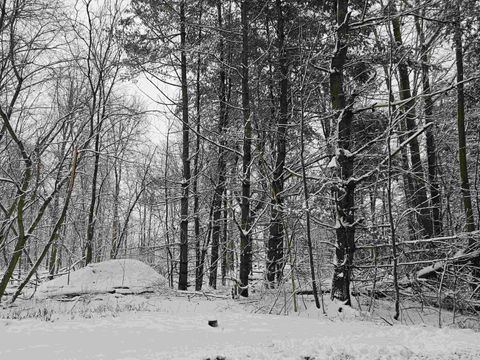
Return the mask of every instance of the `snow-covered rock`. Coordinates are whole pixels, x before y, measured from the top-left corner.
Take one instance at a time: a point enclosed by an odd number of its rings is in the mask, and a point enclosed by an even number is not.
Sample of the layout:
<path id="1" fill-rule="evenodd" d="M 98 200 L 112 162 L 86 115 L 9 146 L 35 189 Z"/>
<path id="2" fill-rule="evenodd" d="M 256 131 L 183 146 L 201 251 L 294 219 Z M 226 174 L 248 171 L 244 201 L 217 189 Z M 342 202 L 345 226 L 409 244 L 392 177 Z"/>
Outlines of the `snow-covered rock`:
<path id="1" fill-rule="evenodd" d="M 42 284 L 37 290 L 35 297 L 40 298 L 81 295 L 85 294 L 118 293 L 123 294 L 138 294 L 153 291 L 155 288 L 166 285 L 166 279 L 145 263 L 132 259 L 119 259 L 90 264 L 83 268 Z"/>

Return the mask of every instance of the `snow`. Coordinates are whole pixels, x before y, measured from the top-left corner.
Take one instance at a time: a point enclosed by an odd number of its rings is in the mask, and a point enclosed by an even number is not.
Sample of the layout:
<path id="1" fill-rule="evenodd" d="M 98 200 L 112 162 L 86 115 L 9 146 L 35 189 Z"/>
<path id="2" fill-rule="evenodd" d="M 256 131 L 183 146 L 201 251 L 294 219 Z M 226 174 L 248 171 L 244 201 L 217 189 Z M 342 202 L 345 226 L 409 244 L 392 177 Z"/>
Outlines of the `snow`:
<path id="1" fill-rule="evenodd" d="M 164 278 L 148 265 L 140 261 L 132 259 L 122 259 L 120 260 L 111 260 L 98 263 L 92 263 L 85 267 L 50 281 L 43 283 L 37 290 L 35 296 L 39 298 L 66 296 L 72 296 L 82 294 L 110 293 L 137 294 L 151 291 L 159 286 L 163 286 L 167 283 Z"/>
<path id="2" fill-rule="evenodd" d="M 89 266 L 71 273 L 69 286 L 66 278 L 59 278 L 40 286 L 37 296 L 30 300 L 20 300 L 12 307 L 0 308 L 0 353 L 0 359 L 19 360 L 29 359 L 126 360 L 190 359 L 194 360 L 219 359 L 232 360 L 239 359 L 330 359 L 334 360 L 427 359 L 480 359 L 480 333 L 464 329 L 402 324 L 394 321 L 383 312 L 381 322 L 375 322 L 363 312 L 325 298 L 326 314 L 315 308 L 310 297 L 298 297 L 299 312 L 291 312 L 291 306 L 284 306 L 278 300 L 279 290 L 259 290 L 253 298 L 239 301 L 221 297 L 223 289 L 215 293 L 181 292 L 157 286 L 165 280 L 147 265 L 135 260 L 114 260 Z M 71 295 L 61 301 L 49 297 L 54 295 Z M 218 327 L 214 328 L 208 325 L 209 320 L 218 320 Z M 155 288 L 156 293 L 137 294 Z M 378 301 L 378 306 L 390 311 Z M 84 295 L 72 297 L 80 291 Z"/>
<path id="3" fill-rule="evenodd" d="M 11 360 L 36 359 L 204 359 L 211 358 L 244 359 L 380 359 L 478 359 L 480 355 L 480 335 L 470 330 L 448 329 L 438 329 L 431 327 L 397 325 L 390 327 L 367 322 L 336 319 L 320 316 L 316 318 L 252 314 L 243 306 L 231 300 L 214 300 L 158 296 L 153 298 L 145 298 L 146 303 L 154 304 L 155 311 L 120 312 L 114 316 L 98 317 L 90 319 L 73 319 L 61 318 L 54 321 L 42 321 L 37 319 L 19 320 L 0 320 L 0 357 Z M 208 326 L 208 320 L 218 320 L 219 326 L 214 328 Z M 138 301 L 139 296 L 126 296 L 123 301 Z"/>

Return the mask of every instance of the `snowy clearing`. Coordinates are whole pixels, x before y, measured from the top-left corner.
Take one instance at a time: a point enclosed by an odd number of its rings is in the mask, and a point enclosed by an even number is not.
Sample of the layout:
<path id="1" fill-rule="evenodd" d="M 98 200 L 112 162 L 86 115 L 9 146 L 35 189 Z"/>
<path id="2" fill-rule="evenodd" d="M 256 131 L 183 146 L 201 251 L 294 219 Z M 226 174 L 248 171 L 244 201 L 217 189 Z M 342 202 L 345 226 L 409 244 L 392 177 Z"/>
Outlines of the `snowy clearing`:
<path id="1" fill-rule="evenodd" d="M 227 300 L 154 295 L 150 297 L 107 295 L 102 297 L 93 298 L 84 303 L 84 299 L 61 304 L 65 308 L 45 321 L 38 319 L 12 320 L 0 320 L 0 358 L 12 360 L 37 359 L 209 359 L 381 359 L 480 359 L 480 334 L 471 330 L 451 329 L 441 329 L 425 326 L 383 325 L 351 319 L 324 317 L 317 311 L 318 318 L 253 314 L 248 311 L 249 307 L 231 300 Z M 91 313 L 92 318 L 75 318 L 72 314 L 83 307 L 97 310 Z M 218 320 L 219 328 L 208 327 L 208 320 Z M 49 300 L 50 307 L 55 301 Z M 128 309 L 133 311 L 114 311 Z"/>
<path id="2" fill-rule="evenodd" d="M 260 291 L 249 300 L 233 300 L 225 296 L 226 289 L 208 293 L 178 292 L 165 287 L 165 279 L 149 266 L 137 260 L 113 260 L 91 265 L 41 285 L 32 300 L 20 299 L 13 305 L 0 309 L 0 359 L 21 360 L 33 358 L 38 359 L 118 360 L 123 359 L 153 360 L 164 359 L 226 359 L 334 359 L 339 360 L 366 359 L 480 359 L 480 334 L 470 330 L 415 325 L 408 326 L 397 323 L 393 326 L 385 324 L 392 321 L 387 306 L 379 302 L 377 316 L 344 306 L 325 298 L 326 315 L 314 307 L 311 297 L 299 298 L 299 313 L 294 312 L 280 303 L 278 290 Z M 421 310 L 421 321 L 434 324 L 438 315 Z M 415 312 L 401 319 L 403 324 L 414 322 Z M 449 313 L 444 312 L 444 324 L 451 324 Z M 208 320 L 218 320 L 218 327 L 209 327 Z"/>

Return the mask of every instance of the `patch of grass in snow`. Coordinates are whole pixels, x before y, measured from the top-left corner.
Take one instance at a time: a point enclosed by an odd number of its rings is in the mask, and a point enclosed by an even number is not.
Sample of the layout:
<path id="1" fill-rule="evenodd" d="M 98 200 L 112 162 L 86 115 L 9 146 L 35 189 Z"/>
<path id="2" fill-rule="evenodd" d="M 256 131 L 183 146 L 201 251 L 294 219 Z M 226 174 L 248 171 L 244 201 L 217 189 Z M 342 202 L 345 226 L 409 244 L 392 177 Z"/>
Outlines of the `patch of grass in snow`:
<path id="1" fill-rule="evenodd" d="M 63 318 L 75 319 L 82 318 L 89 319 L 101 317 L 116 317 L 119 313 L 124 312 L 155 311 L 159 310 L 158 304 L 151 303 L 147 297 L 139 296 L 123 296 L 106 294 L 93 296 L 86 295 L 66 300 L 65 299 L 59 300 L 50 299 L 40 300 L 35 299 L 27 300 L 19 300 L 13 305 L 0 310 L 0 318 L 21 320 L 24 319 L 39 319 L 45 321 L 53 321 Z"/>
<path id="2" fill-rule="evenodd" d="M 24 307 L 20 308 L 18 307 L 10 308 L 6 309 L 1 312 L 1 318 L 6 319 L 12 320 L 35 319 L 39 319 L 43 321 L 53 321 L 54 317 L 54 313 L 53 309 L 50 309 L 46 307 L 38 306 L 40 307 L 34 306 L 30 307 Z"/>

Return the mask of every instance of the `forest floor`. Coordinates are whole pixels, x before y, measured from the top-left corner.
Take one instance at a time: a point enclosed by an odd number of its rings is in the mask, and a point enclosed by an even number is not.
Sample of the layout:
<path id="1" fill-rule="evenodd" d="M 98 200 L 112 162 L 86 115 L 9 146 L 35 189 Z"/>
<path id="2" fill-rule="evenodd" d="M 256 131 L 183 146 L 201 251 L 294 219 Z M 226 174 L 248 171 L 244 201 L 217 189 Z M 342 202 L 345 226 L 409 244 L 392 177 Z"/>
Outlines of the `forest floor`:
<path id="1" fill-rule="evenodd" d="M 480 333 L 451 325 L 448 312 L 443 313 L 443 327 L 438 329 L 438 312 L 423 309 L 422 313 L 405 309 L 402 322 L 395 323 L 390 319 L 391 312 L 387 305 L 378 301 L 376 315 L 342 306 L 325 298 L 326 315 L 314 307 L 311 297 L 299 298 L 297 313 L 283 306 L 282 294 L 274 290 L 255 294 L 250 300 L 232 300 L 221 292 L 209 293 L 180 292 L 164 289 L 151 294 L 88 294 L 61 299 L 37 298 L 17 301 L 15 306 L 0 308 L 0 359 L 19 360 L 106 359 L 153 359 L 223 359 L 227 360 L 242 359 L 331 359 L 342 360 L 365 359 L 480 359 Z M 209 327 L 209 320 L 217 320 L 218 327 Z M 422 324 L 411 325 L 420 318 Z"/>

